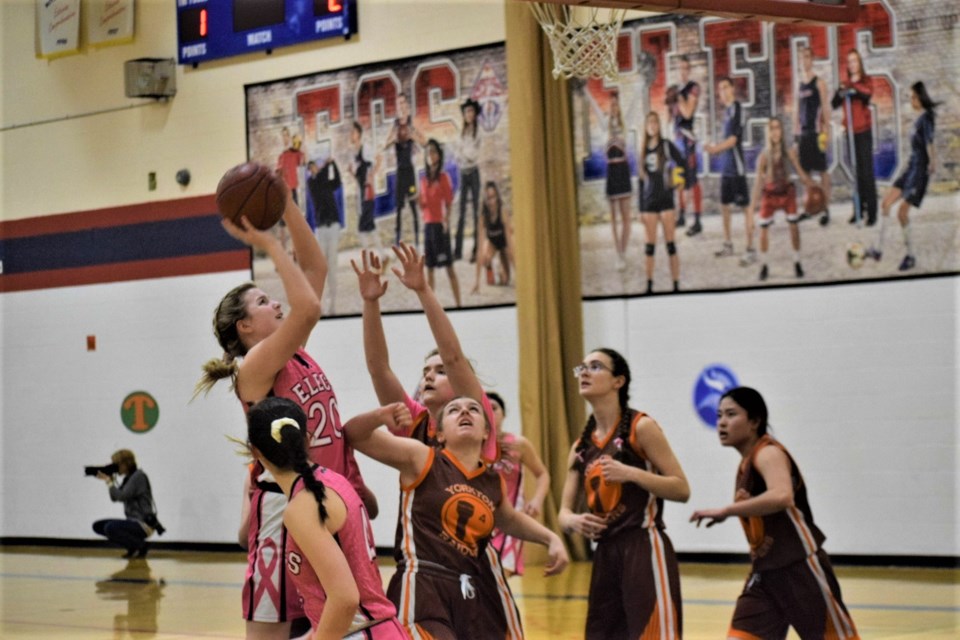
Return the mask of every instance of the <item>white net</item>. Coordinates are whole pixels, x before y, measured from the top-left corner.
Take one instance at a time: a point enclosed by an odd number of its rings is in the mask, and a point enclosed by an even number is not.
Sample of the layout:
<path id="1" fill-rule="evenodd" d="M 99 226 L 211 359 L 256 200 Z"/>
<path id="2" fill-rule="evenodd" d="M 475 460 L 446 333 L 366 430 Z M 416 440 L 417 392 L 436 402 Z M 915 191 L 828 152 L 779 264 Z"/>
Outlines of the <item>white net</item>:
<path id="1" fill-rule="evenodd" d="M 626 11 L 622 9 L 610 9 L 595 7 L 575 6 L 545 2 L 531 2 L 533 12 L 549 40 L 554 58 L 553 77 L 558 78 L 584 78 L 597 77 L 614 81 L 618 78 L 617 41 Z"/>

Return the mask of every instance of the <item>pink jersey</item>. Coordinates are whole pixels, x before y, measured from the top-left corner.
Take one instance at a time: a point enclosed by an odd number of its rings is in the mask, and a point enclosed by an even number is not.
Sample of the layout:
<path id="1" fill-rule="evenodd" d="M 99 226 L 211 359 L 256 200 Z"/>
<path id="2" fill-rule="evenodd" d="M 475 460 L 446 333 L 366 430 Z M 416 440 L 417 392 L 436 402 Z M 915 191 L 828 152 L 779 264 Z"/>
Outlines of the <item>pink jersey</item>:
<path id="1" fill-rule="evenodd" d="M 405 638 L 404 633 L 396 619 L 396 609 L 384 594 L 381 577 L 376 561 L 376 554 L 370 522 L 361 499 L 345 477 L 324 467 L 317 467 L 314 471 L 314 477 L 324 484 L 327 490 L 335 492 L 345 503 L 347 510 L 347 519 L 335 536 L 351 570 L 359 592 L 359 606 L 355 616 L 353 628 L 364 628 L 376 621 L 385 621 L 370 628 L 377 630 L 376 637 L 389 638 Z M 303 600 L 303 608 L 312 625 L 316 628 L 322 614 L 326 599 L 326 591 L 300 547 L 290 535 L 286 560 L 287 567 Z M 291 491 L 291 499 L 306 487 L 299 477 Z M 381 633 L 393 627 L 395 634 Z"/>
<path id="2" fill-rule="evenodd" d="M 412 437 L 431 446 L 437 446 L 438 442 L 436 436 L 437 428 L 435 420 L 430 415 L 427 407 L 406 394 L 403 401 L 413 417 L 413 423 L 410 432 L 402 433 L 395 431 L 395 435 Z M 484 445 L 481 456 L 486 464 L 492 464 L 498 460 L 500 455 L 495 419 L 491 402 L 485 393 L 481 401 L 490 429 L 490 434 Z"/>
<path id="3" fill-rule="evenodd" d="M 520 451 L 514 446 L 504 446 L 502 450 L 502 457 L 492 466 L 504 479 L 506 490 L 506 497 L 517 511 L 522 511 L 524 506 L 523 490 L 524 474 Z M 501 563 L 504 569 L 518 575 L 523 575 L 522 540 L 508 536 L 497 528 L 490 544 L 501 554 Z M 504 444 L 511 445 L 517 442 L 516 435 L 509 433 L 504 433 L 502 440 Z"/>
<path id="4" fill-rule="evenodd" d="M 275 378 L 272 395 L 289 399 L 297 403 L 307 416 L 307 442 L 309 458 L 315 463 L 345 475 L 359 494 L 364 490 L 364 484 L 352 448 L 344 440 L 336 395 L 324 372 L 302 347 L 293 356 Z"/>

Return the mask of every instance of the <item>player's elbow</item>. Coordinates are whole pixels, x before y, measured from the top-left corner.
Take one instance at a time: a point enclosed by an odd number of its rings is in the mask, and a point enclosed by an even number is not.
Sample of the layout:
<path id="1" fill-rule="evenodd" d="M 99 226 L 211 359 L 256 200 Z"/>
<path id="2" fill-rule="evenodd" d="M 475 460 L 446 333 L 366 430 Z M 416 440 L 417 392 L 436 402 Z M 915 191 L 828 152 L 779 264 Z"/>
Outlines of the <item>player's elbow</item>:
<path id="1" fill-rule="evenodd" d="M 677 486 L 673 500 L 681 503 L 687 503 L 691 494 L 689 484 L 686 480 L 681 478 Z"/>

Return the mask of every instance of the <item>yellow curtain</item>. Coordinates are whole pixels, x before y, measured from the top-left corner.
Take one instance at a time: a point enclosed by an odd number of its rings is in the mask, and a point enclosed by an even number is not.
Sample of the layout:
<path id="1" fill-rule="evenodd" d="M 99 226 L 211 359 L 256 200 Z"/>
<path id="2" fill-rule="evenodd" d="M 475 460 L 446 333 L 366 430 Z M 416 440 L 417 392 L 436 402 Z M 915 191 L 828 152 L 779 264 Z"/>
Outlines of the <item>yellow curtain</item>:
<path id="1" fill-rule="evenodd" d="M 552 78 L 553 57 L 550 48 L 527 2 L 509 0 L 505 3 L 507 72 L 510 107 L 510 134 L 513 218 L 517 267 L 517 303 L 519 346 L 520 409 L 524 435 L 529 439 L 551 473 L 552 489 L 545 506 L 545 524 L 557 530 L 556 514 L 567 469 L 567 458 L 572 441 L 580 434 L 584 421 L 584 408 L 570 370 L 582 357 L 581 275 L 570 106 L 567 82 Z M 570 540 L 571 557 L 584 558 L 583 540 Z M 543 557 L 539 547 L 529 547 L 528 558 L 533 564 Z"/>

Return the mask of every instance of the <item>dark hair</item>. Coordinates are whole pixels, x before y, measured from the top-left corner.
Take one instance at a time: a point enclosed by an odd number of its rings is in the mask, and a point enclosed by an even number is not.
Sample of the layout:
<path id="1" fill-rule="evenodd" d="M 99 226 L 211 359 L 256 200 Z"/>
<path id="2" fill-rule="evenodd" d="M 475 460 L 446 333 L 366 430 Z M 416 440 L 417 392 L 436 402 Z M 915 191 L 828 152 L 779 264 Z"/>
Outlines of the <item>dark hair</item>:
<path id="1" fill-rule="evenodd" d="M 301 408 L 288 398 L 268 397 L 251 408 L 248 413 L 248 442 L 268 461 L 279 469 L 296 471 L 303 480 L 305 485 L 314 495 L 318 503 L 320 520 L 324 522 L 328 516 L 324 505 L 325 489 L 324 484 L 315 478 L 312 465 L 308 459 L 305 439 L 306 417 Z M 283 424 L 278 430 L 279 442 L 274 436 L 274 424 L 283 419 L 293 420 L 296 424 Z"/>
<path id="2" fill-rule="evenodd" d="M 438 154 L 438 161 L 435 169 L 431 169 L 429 159 L 429 155 L 425 153 L 425 160 L 426 176 L 429 182 L 435 182 L 439 179 L 444 167 L 444 152 L 442 146 L 439 141 L 434 138 L 430 138 L 427 142 L 427 148 L 433 146 Z"/>
<path id="3" fill-rule="evenodd" d="M 474 121 L 468 125 L 465 121 L 463 130 L 461 132 L 461 137 L 467 136 L 468 126 L 470 127 L 470 133 L 474 139 L 478 136 L 478 122 L 481 112 L 480 103 L 473 98 L 469 98 L 460 105 L 461 112 L 464 116 L 467 108 L 472 108 L 474 111 Z"/>
<path id="4" fill-rule="evenodd" d="M 486 395 L 490 400 L 497 403 L 500 407 L 504 415 L 506 415 L 506 408 L 505 403 L 502 397 L 497 392 L 491 391 L 487 391 Z"/>
<path id="5" fill-rule="evenodd" d="M 356 130 L 361 136 L 363 133 L 363 128 L 359 121 L 355 120 L 351 123 L 354 130 Z"/>
<path id="6" fill-rule="evenodd" d="M 484 186 L 484 190 L 492 188 L 496 193 L 497 199 L 496 212 L 499 216 L 502 210 L 502 198 L 498 187 L 495 181 L 487 181 Z M 484 211 L 487 215 L 487 218 L 491 218 L 493 213 L 488 206 L 485 195 L 482 201 L 482 206 Z"/>
<path id="7" fill-rule="evenodd" d="M 721 76 L 717 79 L 717 84 L 727 83 L 731 85 L 731 87 L 735 87 L 734 86 L 733 82 L 730 76 L 725 75 Z"/>
<path id="8" fill-rule="evenodd" d="M 633 412 L 629 411 L 629 388 L 631 381 L 631 375 L 628 363 L 620 353 L 612 349 L 602 347 L 591 351 L 605 354 L 611 359 L 613 366 L 611 375 L 624 377 L 625 381 L 618 391 L 621 414 L 620 421 L 616 429 L 616 438 L 620 438 L 625 443 L 629 440 L 631 424 Z M 579 470 L 582 464 L 582 456 L 592 438 L 593 433 L 596 427 L 596 421 L 595 416 L 591 414 L 580 436 L 575 452 L 577 459 L 574 463 L 574 468 Z M 613 457 L 618 460 L 622 459 L 622 450 Z"/>
<path id="9" fill-rule="evenodd" d="M 859 72 L 861 79 L 867 78 L 862 56 L 856 48 L 851 48 L 847 53 L 847 58 L 851 54 L 855 54 L 857 58 L 858 62 Z M 851 78 L 851 74 L 849 70 L 849 66 L 847 63 L 846 68 L 847 74 L 847 78 L 850 79 Z"/>
<path id="10" fill-rule="evenodd" d="M 729 390 L 721 396 L 721 401 L 728 397 L 746 411 L 749 420 L 756 420 L 758 423 L 758 436 L 762 436 L 766 435 L 768 428 L 768 410 L 765 402 L 761 394 L 753 388 L 741 386 Z"/>
<path id="11" fill-rule="evenodd" d="M 932 100 L 927 91 L 923 81 L 917 81 L 911 85 L 911 89 L 917 96 L 920 103 L 924 110 L 929 112 L 933 115 L 934 110 L 940 103 Z"/>

